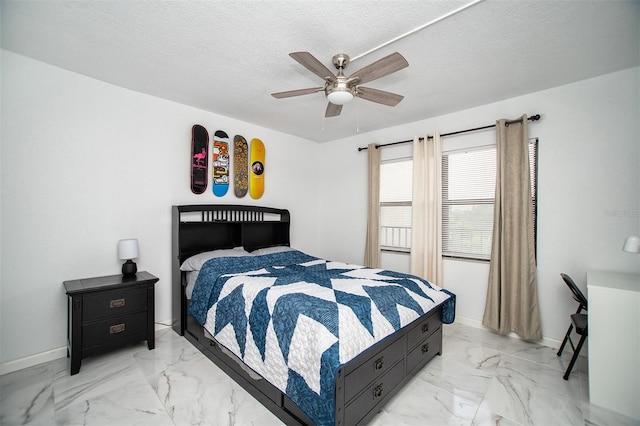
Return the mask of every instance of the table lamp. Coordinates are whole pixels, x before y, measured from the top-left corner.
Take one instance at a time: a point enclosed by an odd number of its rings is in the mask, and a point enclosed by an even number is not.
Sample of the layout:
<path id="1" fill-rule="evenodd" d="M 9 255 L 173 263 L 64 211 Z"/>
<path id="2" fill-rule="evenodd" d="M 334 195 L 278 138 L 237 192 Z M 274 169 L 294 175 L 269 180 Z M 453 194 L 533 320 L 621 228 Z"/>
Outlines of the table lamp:
<path id="1" fill-rule="evenodd" d="M 118 253 L 119 259 L 127 261 L 122 265 L 122 274 L 125 276 L 131 275 L 135 275 L 137 271 L 137 267 L 136 263 L 131 260 L 139 256 L 139 248 L 137 239 L 123 239 L 118 242 Z"/>

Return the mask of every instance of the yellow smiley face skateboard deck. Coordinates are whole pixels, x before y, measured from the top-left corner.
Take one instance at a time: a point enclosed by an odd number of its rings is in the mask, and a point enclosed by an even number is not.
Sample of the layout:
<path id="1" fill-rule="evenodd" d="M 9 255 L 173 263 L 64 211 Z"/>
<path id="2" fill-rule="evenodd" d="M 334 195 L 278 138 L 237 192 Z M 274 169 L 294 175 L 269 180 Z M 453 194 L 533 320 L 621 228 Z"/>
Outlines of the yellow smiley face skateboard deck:
<path id="1" fill-rule="evenodd" d="M 264 179 L 265 175 L 265 148 L 263 143 L 260 139 L 254 138 L 251 140 L 250 151 L 250 161 L 249 184 L 249 191 L 251 198 L 258 199 L 262 197 L 265 187 L 265 183 Z"/>
<path id="2" fill-rule="evenodd" d="M 212 155 L 212 174 L 213 192 L 215 196 L 220 197 L 224 196 L 227 192 L 229 187 L 229 140 L 228 135 L 223 131 L 219 130 L 214 133 Z"/>
<path id="3" fill-rule="evenodd" d="M 242 198 L 247 194 L 249 182 L 248 181 L 248 162 L 249 158 L 248 145 L 246 139 L 240 135 L 236 135 L 234 138 L 233 171 L 234 179 L 234 193 L 238 198 Z"/>

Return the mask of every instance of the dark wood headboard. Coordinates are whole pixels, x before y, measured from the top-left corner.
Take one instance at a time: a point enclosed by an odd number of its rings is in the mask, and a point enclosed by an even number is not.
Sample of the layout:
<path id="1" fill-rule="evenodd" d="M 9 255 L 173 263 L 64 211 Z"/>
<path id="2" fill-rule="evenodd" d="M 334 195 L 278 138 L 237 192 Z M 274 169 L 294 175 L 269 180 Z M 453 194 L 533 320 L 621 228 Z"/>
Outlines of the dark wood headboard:
<path id="1" fill-rule="evenodd" d="M 207 251 L 243 246 L 246 250 L 251 251 L 261 248 L 282 245 L 290 246 L 290 215 L 289 210 L 255 206 L 231 205 L 183 205 L 172 207 L 172 328 L 182 336 L 184 333 L 184 322 L 186 318 L 186 300 L 184 300 L 183 275 L 180 270 L 180 265 L 190 256 Z"/>

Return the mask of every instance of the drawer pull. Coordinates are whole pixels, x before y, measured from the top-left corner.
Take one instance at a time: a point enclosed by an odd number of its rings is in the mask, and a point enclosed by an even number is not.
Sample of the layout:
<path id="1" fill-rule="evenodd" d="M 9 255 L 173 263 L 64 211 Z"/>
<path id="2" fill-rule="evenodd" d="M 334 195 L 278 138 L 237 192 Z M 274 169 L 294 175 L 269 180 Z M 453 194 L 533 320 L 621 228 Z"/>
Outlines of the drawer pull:
<path id="1" fill-rule="evenodd" d="M 125 306 L 125 298 L 120 298 L 122 299 L 115 299 L 110 301 L 110 308 L 119 308 Z"/>
<path id="2" fill-rule="evenodd" d="M 382 397 L 383 393 L 383 383 L 381 383 L 373 389 L 373 395 L 374 399 L 376 399 Z"/>
<path id="3" fill-rule="evenodd" d="M 111 326 L 110 325 L 109 332 L 111 334 L 115 334 L 123 332 L 125 329 L 125 323 L 120 323 L 122 324 L 118 324 Z"/>
<path id="4" fill-rule="evenodd" d="M 374 361 L 374 370 L 378 371 L 383 369 L 384 363 L 384 357 L 380 357 Z"/>
<path id="5" fill-rule="evenodd" d="M 422 333 L 425 333 L 429 331 L 429 322 L 428 322 L 422 325 Z"/>
<path id="6" fill-rule="evenodd" d="M 424 344 L 421 348 L 422 353 L 424 354 L 428 352 L 429 350 L 429 343 L 425 343 L 427 344 Z"/>

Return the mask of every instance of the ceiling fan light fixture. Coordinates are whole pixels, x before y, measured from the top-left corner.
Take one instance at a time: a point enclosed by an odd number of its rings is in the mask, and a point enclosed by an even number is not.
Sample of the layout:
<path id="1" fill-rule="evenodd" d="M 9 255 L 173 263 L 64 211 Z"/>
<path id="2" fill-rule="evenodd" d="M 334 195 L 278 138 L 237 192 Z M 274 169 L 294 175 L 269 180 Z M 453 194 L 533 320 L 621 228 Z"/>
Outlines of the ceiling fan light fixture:
<path id="1" fill-rule="evenodd" d="M 389 106 L 395 106 L 402 100 L 403 96 L 381 90 L 359 86 L 360 84 L 367 83 L 405 68 L 409 65 L 405 58 L 400 53 L 395 52 L 364 67 L 349 76 L 345 76 L 344 71 L 350 60 L 347 54 L 338 54 L 333 57 L 333 63 L 339 72 L 335 74 L 309 52 L 302 51 L 289 53 L 291 57 L 325 82 L 324 88 L 319 87 L 286 91 L 271 94 L 277 99 L 303 95 L 323 91 L 329 103 L 325 112 L 325 117 L 335 117 L 341 114 L 343 104 L 351 102 L 355 96 L 365 100 Z"/>
<path id="2" fill-rule="evenodd" d="M 351 101 L 354 97 L 350 90 L 335 90 L 328 93 L 327 97 L 328 101 L 336 105 L 343 105 Z"/>

